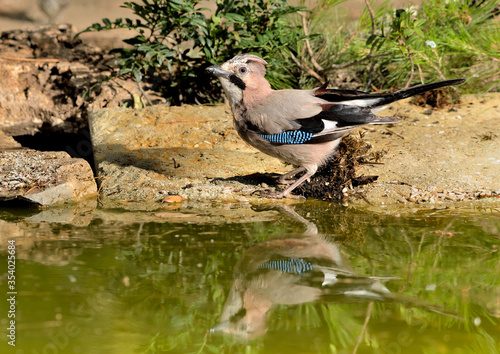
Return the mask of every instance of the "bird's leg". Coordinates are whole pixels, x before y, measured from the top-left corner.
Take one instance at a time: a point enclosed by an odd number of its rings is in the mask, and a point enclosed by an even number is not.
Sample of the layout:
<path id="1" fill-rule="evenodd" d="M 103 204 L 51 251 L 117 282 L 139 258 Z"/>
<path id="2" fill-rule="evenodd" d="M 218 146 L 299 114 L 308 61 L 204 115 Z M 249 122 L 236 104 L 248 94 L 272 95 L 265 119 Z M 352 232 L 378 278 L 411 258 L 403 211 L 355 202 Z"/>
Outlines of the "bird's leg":
<path id="1" fill-rule="evenodd" d="M 276 199 L 289 198 L 295 199 L 302 198 L 302 196 L 299 196 L 290 194 L 292 190 L 293 190 L 301 184 L 306 180 L 315 174 L 317 170 L 317 166 L 315 166 L 309 169 L 303 167 L 301 168 L 307 170 L 307 171 L 303 176 L 296 180 L 296 181 L 283 191 L 279 193 L 268 195 L 267 197 Z M 291 172 L 295 172 L 297 170 L 295 170 Z"/>
<path id="2" fill-rule="evenodd" d="M 290 178 L 301 172 L 305 170 L 305 167 L 299 167 L 287 173 L 280 176 L 277 180 L 278 183 L 281 184 L 291 184 L 295 181 L 291 180 L 290 179 Z"/>

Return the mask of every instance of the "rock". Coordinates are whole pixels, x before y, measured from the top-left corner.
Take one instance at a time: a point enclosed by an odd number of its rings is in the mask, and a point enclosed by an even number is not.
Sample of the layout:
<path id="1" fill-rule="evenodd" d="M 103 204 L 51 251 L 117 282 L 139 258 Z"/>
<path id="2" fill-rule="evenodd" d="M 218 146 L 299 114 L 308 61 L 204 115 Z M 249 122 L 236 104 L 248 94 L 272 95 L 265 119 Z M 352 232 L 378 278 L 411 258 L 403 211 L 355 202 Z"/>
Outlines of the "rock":
<path id="1" fill-rule="evenodd" d="M 366 131 L 365 140 L 369 141 L 376 150 L 383 150 L 387 152 L 382 159 L 382 165 L 363 165 L 358 172 L 364 175 L 377 174 L 379 178 L 376 183 L 370 184 L 363 189 L 363 196 L 372 204 L 379 205 L 382 200 L 389 204 L 394 199 L 403 197 L 406 203 L 426 203 L 455 202 L 488 198 L 495 203 L 500 197 L 496 191 L 500 183 L 500 139 L 493 133 L 500 131 L 500 94 L 487 94 L 480 100 L 471 95 L 462 97 L 462 101 L 473 103 L 456 106 L 454 110 L 446 109 L 434 110 L 432 117 L 421 118 L 418 113 L 425 108 L 412 106 L 403 101 L 392 104 L 394 115 L 404 117 L 403 121 L 391 127 L 378 127 L 374 130 Z M 353 198 L 352 202 L 358 204 L 366 201 Z M 389 198 L 382 197 L 389 194 Z"/>
<path id="2" fill-rule="evenodd" d="M 76 202 L 97 195 L 97 188 L 91 168 L 85 160 L 72 158 L 65 152 L 43 152 L 31 150 L 5 150 L 0 152 L 0 202 L 4 203 L 22 202 L 39 205 L 52 205 L 67 202 Z"/>
<path id="3" fill-rule="evenodd" d="M 0 150 L 11 149 L 17 149 L 21 148 L 21 145 L 10 136 L 6 135 L 1 129 L 0 132 Z"/>
<path id="4" fill-rule="evenodd" d="M 100 199 L 106 206 L 113 202 L 140 201 L 158 203 L 165 198 L 165 194 L 177 195 L 188 200 L 209 200 L 232 201 L 240 199 L 242 195 L 251 196 L 253 192 L 260 189 L 259 185 L 266 177 L 263 173 L 282 173 L 291 169 L 276 159 L 263 154 L 245 144 L 237 134 L 233 126 L 232 117 L 227 106 L 223 105 L 214 106 L 152 107 L 144 109 L 105 109 L 91 112 L 89 122 L 97 173 L 101 192 Z"/>
<path id="5" fill-rule="evenodd" d="M 270 174 L 287 172 L 292 168 L 244 144 L 234 129 L 228 106 L 213 106 L 153 107 L 145 109 L 109 109 L 93 111 L 90 116 L 90 127 L 98 177 L 101 184 L 101 200 L 107 205 L 150 202 L 158 207 L 166 195 L 178 195 L 190 202 L 211 200 L 236 202 L 243 200 L 253 203 L 264 201 L 260 193 L 265 186 L 274 184 Z M 488 133 L 500 131 L 498 117 L 500 113 L 498 106 L 499 95 L 491 95 L 483 102 L 456 107 L 460 115 L 446 109 L 434 110 L 432 120 L 420 117 L 425 108 L 413 106 L 407 101 L 394 104 L 394 115 L 404 117 L 403 121 L 391 127 L 376 126 L 366 130 L 365 139 L 378 151 L 386 151 L 379 164 L 359 166 L 358 174 L 367 176 L 376 175 L 380 178 L 374 183 L 342 191 L 349 196 L 350 204 L 379 206 L 446 202 L 450 203 L 477 199 L 499 201 L 498 193 L 500 158 L 500 138 Z M 469 101 L 474 98 L 463 98 Z"/>
<path id="6" fill-rule="evenodd" d="M 141 94 L 137 85 L 133 80 L 109 81 L 95 87 L 84 101 L 83 95 L 91 85 L 96 83 L 110 73 L 115 57 L 98 48 L 84 43 L 79 37 L 75 38 L 76 29 L 66 24 L 40 27 L 32 30 L 14 30 L 0 33 L 0 51 L 3 55 L 0 59 L 0 76 L 2 80 L 0 87 L 0 129 L 11 136 L 32 135 L 40 132 L 65 133 L 77 133 L 88 126 L 88 111 L 105 107 L 118 107 L 127 102 L 133 102 L 133 94 Z M 156 104 L 166 101 L 154 93 L 148 93 Z"/>

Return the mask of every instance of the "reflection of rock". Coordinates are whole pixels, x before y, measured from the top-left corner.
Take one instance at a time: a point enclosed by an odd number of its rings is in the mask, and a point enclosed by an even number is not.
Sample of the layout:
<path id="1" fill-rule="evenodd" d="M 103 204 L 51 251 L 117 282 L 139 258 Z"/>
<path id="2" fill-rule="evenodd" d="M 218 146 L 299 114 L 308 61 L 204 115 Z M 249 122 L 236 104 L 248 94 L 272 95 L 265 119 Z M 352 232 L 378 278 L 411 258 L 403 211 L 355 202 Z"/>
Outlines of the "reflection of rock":
<path id="1" fill-rule="evenodd" d="M 54 234 L 53 226 L 48 223 L 31 224 L 29 223 L 11 223 L 0 220 L 0 240 L 3 244 L 7 244 L 7 240 L 15 240 L 16 250 L 16 259 L 23 259 L 32 261 L 47 265 L 51 265 L 64 266 L 74 262 L 75 258 L 83 254 L 84 248 L 78 247 L 68 247 L 66 240 L 69 234 L 60 231 L 56 238 Z"/>
<path id="2" fill-rule="evenodd" d="M 350 268 L 341 255 L 337 245 L 320 236 L 309 236 L 305 238 L 295 238 L 261 243 L 246 251 L 241 258 L 234 271 L 234 280 L 218 324 L 213 330 L 232 334 L 242 338 L 256 337 L 265 333 L 267 329 L 266 322 L 267 313 L 273 305 L 293 305 L 320 300 L 334 302 L 384 300 L 389 292 L 379 279 L 357 275 Z"/>
<path id="3" fill-rule="evenodd" d="M 66 152 L 42 152 L 30 150 L 8 150 L 0 152 L 0 201 L 6 202 L 13 201 L 25 202 L 38 205 L 51 205 L 66 202 L 73 202 L 80 201 L 97 194 L 97 188 L 91 168 L 85 160 L 72 158 Z"/>
<path id="4" fill-rule="evenodd" d="M 56 23 L 59 19 L 59 15 L 62 10 L 69 4 L 69 0 L 39 0 L 38 3 L 41 10 L 46 14 L 48 18 L 50 23 Z"/>
<path id="5" fill-rule="evenodd" d="M 77 202 L 69 208 L 67 205 L 42 210 L 38 213 L 24 219 L 23 221 L 29 223 L 41 223 L 39 222 L 70 224 L 76 226 L 85 226 L 89 225 L 93 218 L 93 213 L 97 206 L 97 199 L 92 198 Z"/>
<path id="6" fill-rule="evenodd" d="M 35 242 L 33 248 L 26 252 L 21 251 L 18 255 L 18 259 L 29 259 L 30 262 L 35 262 L 46 265 L 64 266 L 75 263 L 75 259 L 83 254 L 85 248 L 77 247 L 65 247 L 57 242 L 45 242 L 39 244 Z"/>

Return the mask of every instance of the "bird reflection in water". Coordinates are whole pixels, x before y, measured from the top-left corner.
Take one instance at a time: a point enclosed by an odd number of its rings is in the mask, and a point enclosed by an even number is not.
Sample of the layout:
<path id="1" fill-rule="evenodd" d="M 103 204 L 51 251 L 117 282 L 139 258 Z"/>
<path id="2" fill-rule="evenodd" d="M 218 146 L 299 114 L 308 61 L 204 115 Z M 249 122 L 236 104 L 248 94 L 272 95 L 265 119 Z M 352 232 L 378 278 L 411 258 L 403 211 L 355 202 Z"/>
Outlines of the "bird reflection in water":
<path id="1" fill-rule="evenodd" d="M 283 207 L 285 211 L 299 221 L 305 224 L 307 228 L 303 235 L 290 238 L 263 242 L 252 247 L 243 254 L 234 271 L 234 279 L 218 323 L 211 331 L 229 334 L 241 339 L 253 339 L 266 333 L 267 329 L 266 319 L 268 311 L 275 305 L 294 305 L 319 301 L 333 303 L 347 302 L 380 301 L 400 302 L 412 306 L 424 308 L 430 311 L 443 314 L 438 307 L 422 303 L 418 299 L 402 294 L 391 293 L 383 283 L 389 280 L 400 279 L 393 277 L 389 278 L 366 276 L 355 273 L 342 255 L 340 246 L 325 236 L 318 235 L 318 230 L 314 224 L 304 219 L 289 207 Z"/>
<path id="2" fill-rule="evenodd" d="M 393 278 L 384 278 L 363 276 L 355 273 L 341 254 L 339 246 L 326 237 L 319 235 L 316 226 L 299 215 L 291 208 L 284 207 L 286 212 L 306 225 L 307 229 L 303 235 L 291 238 L 269 241 L 258 244 L 249 249 L 243 254 L 234 271 L 234 280 L 218 324 L 212 331 L 232 334 L 241 338 L 255 338 L 267 332 L 266 315 L 273 305 L 294 305 L 321 300 L 331 302 L 341 302 L 383 300 L 391 293 L 382 282 Z"/>

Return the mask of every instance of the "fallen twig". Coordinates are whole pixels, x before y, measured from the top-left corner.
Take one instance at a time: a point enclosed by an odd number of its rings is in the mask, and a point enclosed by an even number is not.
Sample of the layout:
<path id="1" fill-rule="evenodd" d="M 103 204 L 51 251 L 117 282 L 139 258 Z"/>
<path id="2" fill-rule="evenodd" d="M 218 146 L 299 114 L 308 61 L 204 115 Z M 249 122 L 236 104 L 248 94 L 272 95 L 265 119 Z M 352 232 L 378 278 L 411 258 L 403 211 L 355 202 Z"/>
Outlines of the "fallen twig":
<path id="1" fill-rule="evenodd" d="M 393 134 L 403 139 L 405 139 L 405 137 L 400 134 L 395 132 L 388 128 L 386 128 L 386 132 L 387 131 L 391 134 Z"/>

